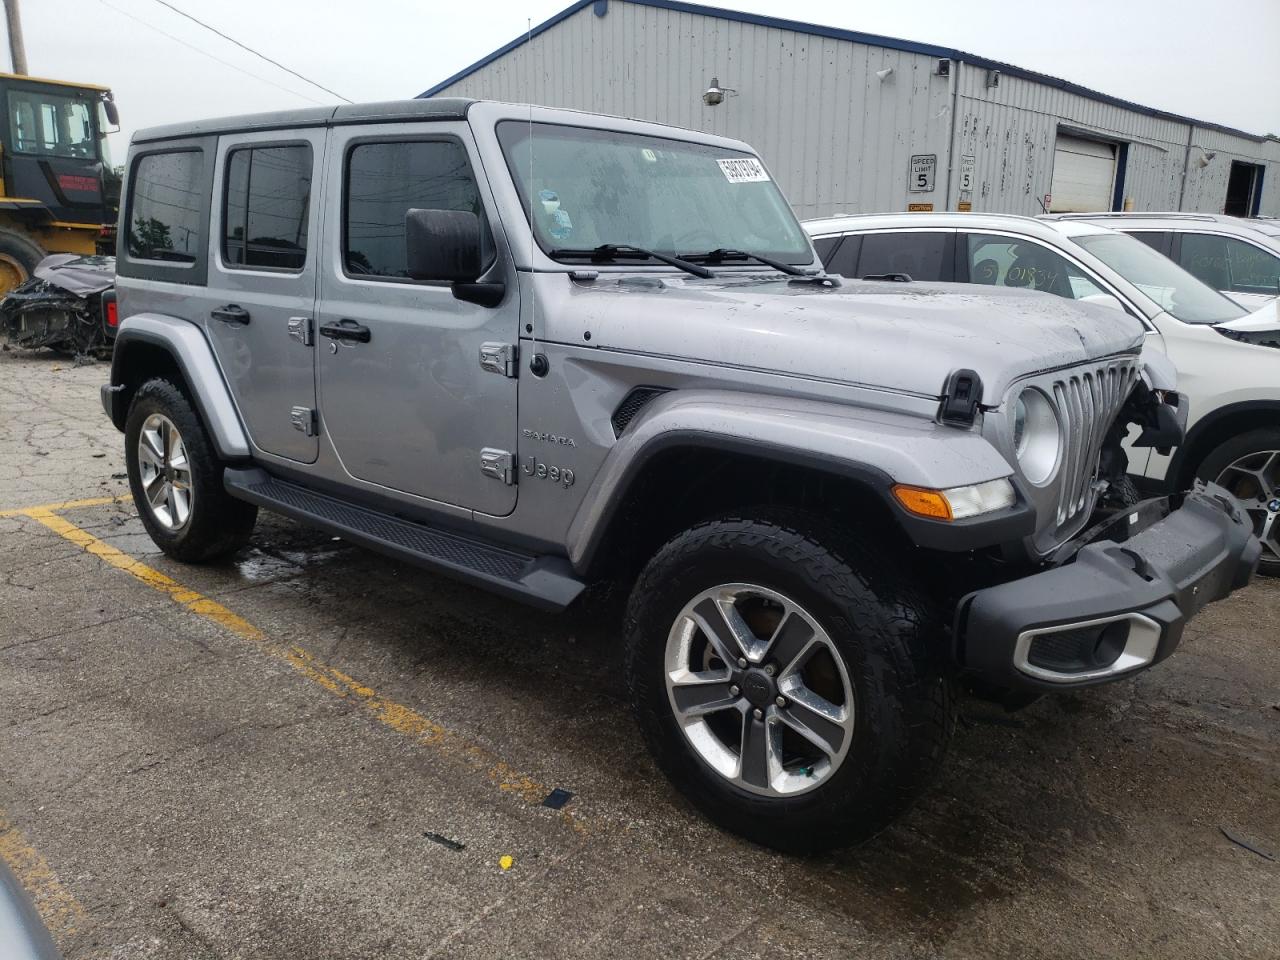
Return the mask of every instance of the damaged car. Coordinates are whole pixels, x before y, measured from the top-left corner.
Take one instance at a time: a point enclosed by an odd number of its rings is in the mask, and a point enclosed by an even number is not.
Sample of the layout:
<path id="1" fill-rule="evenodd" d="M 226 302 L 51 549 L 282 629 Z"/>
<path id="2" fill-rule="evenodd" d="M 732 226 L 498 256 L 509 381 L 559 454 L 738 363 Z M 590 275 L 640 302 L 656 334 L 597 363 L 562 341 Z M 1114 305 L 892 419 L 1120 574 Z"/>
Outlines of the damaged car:
<path id="1" fill-rule="evenodd" d="M 46 258 L 35 268 L 33 277 L 12 290 L 0 303 L 0 325 L 10 345 L 28 349 L 51 348 L 79 355 L 109 355 L 118 324 L 115 291 L 115 257 L 95 255 L 58 254 Z"/>
<path id="2" fill-rule="evenodd" d="M 842 279 L 827 273 L 764 162 L 747 144 L 697 131 L 553 108 L 455 99 L 420 99 L 177 124 L 135 133 L 128 161 L 120 249 L 121 324 L 102 404 L 123 437 L 130 486 L 143 526 L 166 556 L 194 564 L 228 556 L 250 540 L 259 509 L 281 513 L 360 545 L 548 610 L 566 610 L 591 586 L 629 590 L 616 665 L 657 765 L 710 818 L 765 845 L 801 852 L 863 841 L 893 821 L 934 778 L 955 727 L 959 691 L 966 680 L 1012 702 L 1132 677 L 1174 654 L 1192 617 L 1251 581 L 1261 549 L 1245 510 L 1212 482 L 1145 504 L 1112 504 L 1111 488 L 1125 477 L 1124 430 L 1137 422 L 1143 451 L 1174 448 L 1185 420 L 1168 360 L 1143 354 L 1144 324 L 1115 310 L 1010 288 Z M 200 202 L 181 208 L 157 199 L 175 182 Z"/>

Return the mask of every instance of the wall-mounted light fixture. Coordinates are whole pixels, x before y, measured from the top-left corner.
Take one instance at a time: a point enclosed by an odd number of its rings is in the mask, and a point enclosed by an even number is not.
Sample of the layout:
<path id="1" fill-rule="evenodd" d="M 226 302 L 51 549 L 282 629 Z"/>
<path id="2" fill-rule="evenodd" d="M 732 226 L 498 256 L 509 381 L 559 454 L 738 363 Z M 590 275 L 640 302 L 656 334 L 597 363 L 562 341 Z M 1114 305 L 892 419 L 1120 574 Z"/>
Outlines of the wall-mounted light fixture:
<path id="1" fill-rule="evenodd" d="M 999 86 L 1001 74 L 1000 70 L 988 70 L 986 78 L 986 88 L 995 88 Z"/>
<path id="2" fill-rule="evenodd" d="M 709 106 L 716 106 L 723 102 L 727 95 L 736 95 L 737 91 L 731 88 L 721 87 L 717 78 L 713 77 L 709 86 L 702 96 L 703 103 Z"/>
<path id="3" fill-rule="evenodd" d="M 875 74 L 882 83 L 894 73 L 894 67 L 888 67 L 875 72 Z"/>

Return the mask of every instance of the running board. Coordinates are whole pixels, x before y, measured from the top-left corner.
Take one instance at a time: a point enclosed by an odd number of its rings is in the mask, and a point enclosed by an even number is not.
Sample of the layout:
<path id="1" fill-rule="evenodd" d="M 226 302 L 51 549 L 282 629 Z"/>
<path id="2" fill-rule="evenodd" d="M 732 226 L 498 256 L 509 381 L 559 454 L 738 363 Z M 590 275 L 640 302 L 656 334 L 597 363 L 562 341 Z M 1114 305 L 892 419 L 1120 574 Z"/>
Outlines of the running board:
<path id="1" fill-rule="evenodd" d="M 563 610 L 583 591 L 585 584 L 575 576 L 566 558 L 522 553 L 355 504 L 278 479 L 259 469 L 229 469 L 224 470 L 224 486 L 230 495 L 335 534 L 348 541 L 404 561 L 466 581 L 549 610 Z"/>

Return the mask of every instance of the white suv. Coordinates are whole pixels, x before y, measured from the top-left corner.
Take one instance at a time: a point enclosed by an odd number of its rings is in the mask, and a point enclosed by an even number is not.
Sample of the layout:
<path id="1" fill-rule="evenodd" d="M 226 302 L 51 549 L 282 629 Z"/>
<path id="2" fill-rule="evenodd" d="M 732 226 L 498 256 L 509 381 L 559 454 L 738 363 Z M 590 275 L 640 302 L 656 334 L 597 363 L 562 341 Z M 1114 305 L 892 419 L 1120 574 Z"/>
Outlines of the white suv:
<path id="1" fill-rule="evenodd" d="M 1188 441 L 1170 457 L 1153 450 L 1129 448 L 1129 470 L 1152 487 L 1169 492 L 1186 489 L 1196 477 L 1219 481 L 1247 505 L 1264 545 L 1263 572 L 1280 575 L 1280 300 L 1251 314 L 1142 242 L 1101 225 L 1074 219 L 1041 219 L 1003 215 L 938 213 L 843 216 L 807 221 L 804 225 L 829 271 L 851 277 L 890 277 L 1031 288 L 1066 298 L 1109 304 L 1139 319 L 1148 330 L 1147 349 L 1165 352 L 1178 368 L 1178 391 L 1189 400 Z"/>
<path id="2" fill-rule="evenodd" d="M 1172 259 L 1189 272 L 1249 310 L 1256 310 L 1280 295 L 1280 221 L 1256 218 L 1248 219 L 1224 215 L 1179 213 L 1100 213 L 1096 214 L 1054 214 L 1044 219 L 1085 220 L 1127 233 Z"/>

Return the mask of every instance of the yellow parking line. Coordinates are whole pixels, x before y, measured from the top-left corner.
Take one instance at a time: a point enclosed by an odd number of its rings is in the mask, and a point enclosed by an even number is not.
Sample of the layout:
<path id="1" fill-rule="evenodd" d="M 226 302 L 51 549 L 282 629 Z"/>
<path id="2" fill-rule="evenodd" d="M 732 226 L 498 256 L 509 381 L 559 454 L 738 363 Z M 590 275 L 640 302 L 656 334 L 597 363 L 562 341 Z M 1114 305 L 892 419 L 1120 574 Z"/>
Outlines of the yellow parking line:
<path id="1" fill-rule="evenodd" d="M 8 820 L 3 811 L 0 811 L 0 855 L 33 900 L 42 919 L 55 939 L 62 943 L 77 930 L 86 918 L 86 911 L 63 884 L 45 859 Z"/>
<path id="2" fill-rule="evenodd" d="M 490 750 L 441 725 L 409 707 L 392 700 L 320 660 L 301 646 L 275 644 L 257 627 L 225 607 L 135 559 L 52 512 L 52 508 L 28 508 L 23 513 L 112 566 L 127 573 L 196 614 L 215 623 L 241 639 L 254 643 L 260 650 L 331 693 L 358 704 L 364 713 L 391 729 L 480 772 L 498 788 L 531 804 L 540 804 L 551 789 L 516 770 Z M 586 832 L 583 818 L 570 810 L 560 810 L 561 817 L 577 832 Z"/>
<path id="3" fill-rule="evenodd" d="M 25 515 L 29 515 L 33 512 L 61 511 L 79 508 L 106 505 L 132 499 L 129 494 L 109 497 L 100 497 L 46 504 L 38 506 L 0 510 L 0 517 L 7 517 Z"/>

